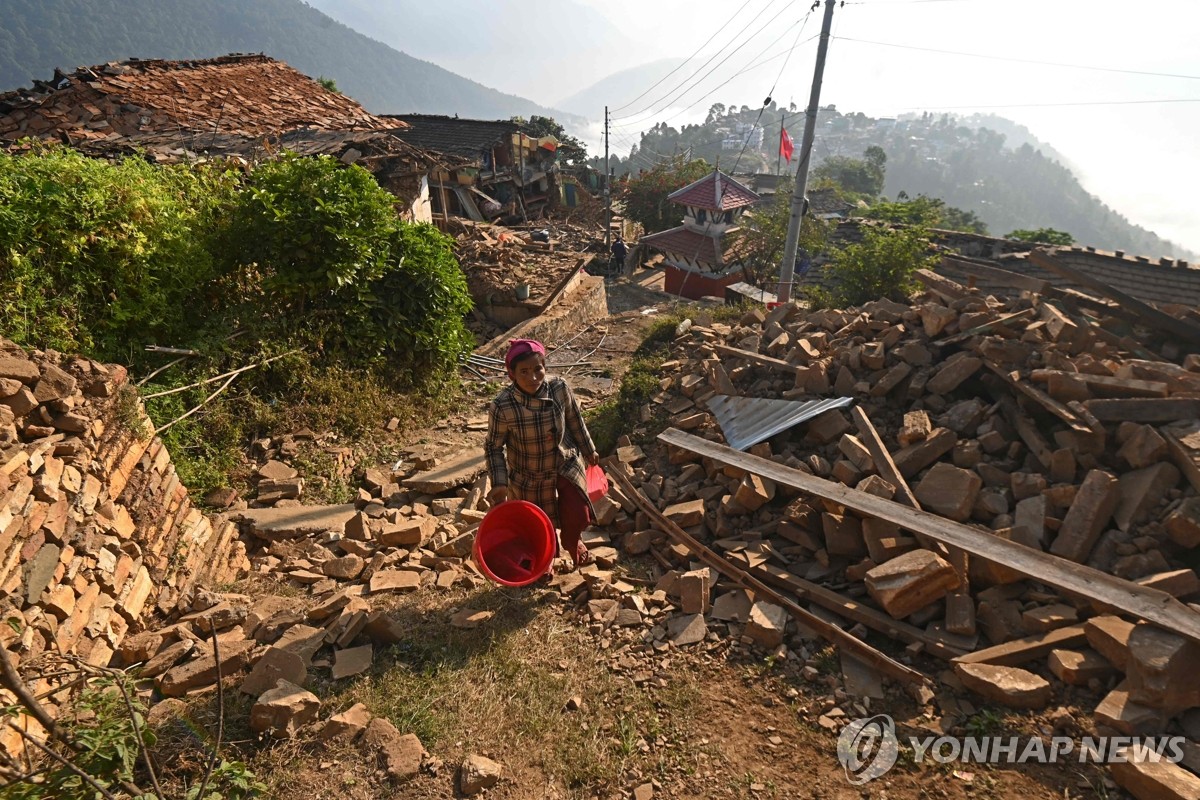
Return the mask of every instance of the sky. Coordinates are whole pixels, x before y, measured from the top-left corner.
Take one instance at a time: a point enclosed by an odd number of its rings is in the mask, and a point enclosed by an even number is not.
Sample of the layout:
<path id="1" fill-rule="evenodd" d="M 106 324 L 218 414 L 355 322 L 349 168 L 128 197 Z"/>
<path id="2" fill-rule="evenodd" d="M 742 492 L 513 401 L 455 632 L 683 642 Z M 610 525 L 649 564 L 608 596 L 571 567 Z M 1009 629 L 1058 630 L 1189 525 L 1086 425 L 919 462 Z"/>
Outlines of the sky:
<path id="1" fill-rule="evenodd" d="M 1200 1 L 1164 0 L 1152 3 L 1105 0 L 849 0 L 836 8 L 820 100 L 844 113 L 860 111 L 870 116 L 895 116 L 908 112 L 993 113 L 1021 123 L 1065 157 L 1088 190 L 1130 221 L 1197 253 L 1200 248 L 1200 56 Z M 636 141 L 636 129 L 666 118 L 764 55 L 793 51 L 743 75 L 762 96 L 733 98 L 721 90 L 670 124 L 700 121 L 713 101 L 759 104 L 776 80 L 775 101 L 807 106 L 824 4 L 807 16 L 811 3 L 786 0 L 576 0 L 609 18 L 629 39 L 612 64 L 612 71 L 664 58 L 690 56 L 713 36 L 700 55 L 622 114 L 650 109 L 623 122 L 625 135 Z M 726 43 L 733 43 L 722 55 L 762 31 L 677 102 L 653 102 Z"/>

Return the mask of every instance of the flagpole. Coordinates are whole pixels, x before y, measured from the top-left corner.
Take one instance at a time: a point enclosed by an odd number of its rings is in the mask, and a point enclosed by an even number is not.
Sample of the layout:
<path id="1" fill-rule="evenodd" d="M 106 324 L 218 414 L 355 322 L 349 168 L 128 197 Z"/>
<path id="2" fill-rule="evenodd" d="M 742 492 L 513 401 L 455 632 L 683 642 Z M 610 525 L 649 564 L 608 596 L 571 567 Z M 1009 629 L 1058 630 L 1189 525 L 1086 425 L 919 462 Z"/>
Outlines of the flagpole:
<path id="1" fill-rule="evenodd" d="M 780 120 L 781 130 L 779 140 L 779 145 L 777 155 L 777 176 L 781 174 L 781 165 L 783 146 L 783 139 L 785 128 L 784 124 L 786 116 L 786 112 L 781 113 L 781 122 Z"/>

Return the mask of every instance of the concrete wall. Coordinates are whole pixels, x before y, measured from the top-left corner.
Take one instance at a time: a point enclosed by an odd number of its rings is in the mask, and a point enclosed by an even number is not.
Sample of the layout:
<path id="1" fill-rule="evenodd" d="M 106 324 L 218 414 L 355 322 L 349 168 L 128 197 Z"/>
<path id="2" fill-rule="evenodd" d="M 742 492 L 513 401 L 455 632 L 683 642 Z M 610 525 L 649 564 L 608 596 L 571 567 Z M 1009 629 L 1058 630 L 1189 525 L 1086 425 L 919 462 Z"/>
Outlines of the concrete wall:
<path id="1" fill-rule="evenodd" d="M 37 352 L 29 354 L 0 338 L 0 440 L 0 643 L 14 663 L 27 662 L 51 648 L 74 654 L 95 665 L 106 665 L 126 635 L 141 630 L 144 622 L 158 611 L 170 611 L 200 584 L 231 582 L 250 566 L 234 525 L 211 519 L 193 507 L 161 440 L 148 434 L 152 429 L 122 367 Z M 12 732 L 0 737 L 0 746 L 13 746 Z M 46 686 L 39 680 L 31 687 L 36 695 Z M 0 704 L 13 701 L 0 691 Z"/>

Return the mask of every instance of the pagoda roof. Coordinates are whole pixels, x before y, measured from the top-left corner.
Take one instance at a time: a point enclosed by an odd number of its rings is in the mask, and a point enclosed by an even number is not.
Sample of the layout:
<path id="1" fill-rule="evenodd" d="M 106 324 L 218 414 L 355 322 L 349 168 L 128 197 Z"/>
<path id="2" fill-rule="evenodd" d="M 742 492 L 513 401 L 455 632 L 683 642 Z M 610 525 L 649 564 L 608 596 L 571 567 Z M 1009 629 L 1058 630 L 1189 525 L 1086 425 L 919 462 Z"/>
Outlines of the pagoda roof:
<path id="1" fill-rule="evenodd" d="M 726 211 L 753 205 L 761 200 L 760 196 L 730 176 L 716 169 L 711 173 L 669 195 L 667 199 L 680 204 L 715 211 Z"/>

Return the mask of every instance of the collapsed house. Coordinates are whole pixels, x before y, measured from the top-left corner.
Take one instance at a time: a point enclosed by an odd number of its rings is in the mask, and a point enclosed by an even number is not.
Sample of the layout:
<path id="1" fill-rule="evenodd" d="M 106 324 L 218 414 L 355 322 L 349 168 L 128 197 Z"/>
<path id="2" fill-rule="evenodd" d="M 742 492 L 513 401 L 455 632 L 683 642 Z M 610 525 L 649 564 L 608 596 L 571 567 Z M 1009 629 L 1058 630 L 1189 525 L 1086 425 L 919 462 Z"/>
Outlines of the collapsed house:
<path id="1" fill-rule="evenodd" d="M 394 135 L 406 123 L 370 114 L 353 99 L 330 90 L 282 62 L 263 55 L 231 55 L 210 59 L 179 61 L 134 59 L 80 68 L 69 74 L 56 71 L 54 79 L 0 95 L 0 141 L 13 150 L 26 137 L 65 143 L 90 156 L 111 159 L 139 153 L 155 163 L 175 163 L 213 157 L 239 158 L 252 163 L 287 149 L 305 155 L 331 155 L 348 164 L 356 162 L 373 173 L 381 185 L 403 200 L 402 215 L 413 221 L 432 222 L 427 176 L 438 160 Z"/>
<path id="2" fill-rule="evenodd" d="M 473 221 L 518 221 L 541 217 L 560 200 L 557 158 L 557 141 L 553 136 L 535 137 L 525 134 L 517 123 L 503 120 L 486 121 L 427 114 L 405 114 L 388 117 L 405 124 L 394 134 L 414 146 L 436 154 L 442 162 L 430 175 L 434 212 L 444 220 L 451 216 L 464 217 Z"/>

